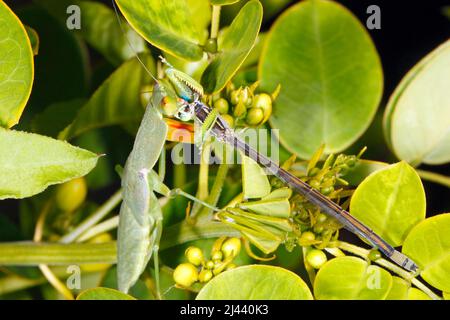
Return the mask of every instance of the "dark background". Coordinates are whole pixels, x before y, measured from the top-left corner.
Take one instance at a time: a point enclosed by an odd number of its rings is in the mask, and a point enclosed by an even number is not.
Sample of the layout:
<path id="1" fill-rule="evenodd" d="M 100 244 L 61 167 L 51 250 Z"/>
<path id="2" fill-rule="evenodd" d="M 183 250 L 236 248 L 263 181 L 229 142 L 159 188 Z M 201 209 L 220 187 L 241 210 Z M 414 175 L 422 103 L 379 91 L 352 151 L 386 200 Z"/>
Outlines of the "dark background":
<path id="1" fill-rule="evenodd" d="M 443 6 L 450 5 L 449 1 L 432 0 L 423 1 L 391 0 L 340 0 L 339 2 L 355 14 L 364 25 L 369 16 L 366 12 L 368 5 L 378 5 L 381 10 L 381 30 L 368 30 L 380 55 L 384 70 L 385 84 L 383 101 L 378 112 L 383 113 L 385 103 L 405 74 L 423 57 L 449 38 L 450 32 L 450 19 L 443 14 Z M 427 216 L 450 211 L 450 193 L 448 188 L 424 181 L 427 198 Z M 17 200 L 0 201 L 0 213 L 7 213 L 17 219 L 13 213 L 17 208 Z M 421 166 L 422 169 L 449 175 L 450 171 L 450 164 L 440 166 Z M 31 2 L 26 0 L 12 0 L 6 2 L 15 9 Z M 374 159 L 391 159 L 395 161 L 392 155 L 382 154 L 384 155 L 370 154 L 367 156 Z M 273 21 L 268 20 L 263 26 L 264 30 L 268 29 Z M 111 1 L 103 0 L 102 2 L 111 6 Z M 389 153 L 386 147 L 383 152 Z"/>

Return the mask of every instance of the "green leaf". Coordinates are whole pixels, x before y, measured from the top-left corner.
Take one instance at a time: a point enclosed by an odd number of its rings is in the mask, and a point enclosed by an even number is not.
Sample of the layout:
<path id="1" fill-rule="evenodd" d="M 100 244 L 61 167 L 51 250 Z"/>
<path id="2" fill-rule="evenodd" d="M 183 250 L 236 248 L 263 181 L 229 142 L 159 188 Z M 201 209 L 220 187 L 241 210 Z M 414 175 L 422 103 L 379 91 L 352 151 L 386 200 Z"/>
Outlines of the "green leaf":
<path id="1" fill-rule="evenodd" d="M 271 92 L 281 83 L 281 91 L 276 101 L 270 121 L 272 127 L 281 129 L 279 134 L 280 142 L 290 151 L 305 159 L 309 159 L 320 146 L 325 143 L 325 153 L 334 153 L 342 151 L 358 139 L 369 126 L 375 114 L 382 95 L 383 79 L 381 64 L 374 45 L 365 28 L 349 11 L 336 2 L 332 1 L 318 0 L 314 1 L 303 1 L 289 8 L 277 20 L 269 32 L 259 65 L 259 77 L 261 81 L 261 89 L 266 92 Z"/>
<path id="2" fill-rule="evenodd" d="M 391 289 L 385 300 L 430 300 L 430 297 L 420 290 L 415 288 L 412 288 L 410 283 L 403 279 L 399 277 L 393 276 L 393 281 Z"/>
<path id="3" fill-rule="evenodd" d="M 350 213 L 371 228 L 393 246 L 398 246 L 402 244 L 406 237 L 413 227 L 425 218 L 426 204 L 425 193 L 420 178 L 415 170 L 405 162 L 402 161 L 377 171 L 366 178 L 357 188 L 352 197 L 350 205 Z"/>
<path id="4" fill-rule="evenodd" d="M 386 270 L 374 265 L 370 265 L 365 261 L 359 258 L 346 256 L 333 259 L 327 262 L 319 271 L 316 276 L 314 284 L 314 294 L 317 300 L 380 300 L 386 298 L 392 285 L 392 277 Z"/>
<path id="5" fill-rule="evenodd" d="M 79 111 L 74 121 L 60 133 L 59 138 L 69 140 L 89 130 L 101 127 L 121 124 L 139 121 L 142 117 L 143 113 L 143 109 L 140 98 L 141 89 L 144 84 L 149 82 L 149 76 L 137 59 L 133 59 L 126 62 L 120 67 L 100 86 L 89 100 Z M 148 65 L 153 65 L 152 59 L 146 54 L 142 60 Z"/>
<path id="6" fill-rule="evenodd" d="M 28 100 L 31 93 L 34 75 L 34 70 L 33 53 L 29 38 L 25 28 L 19 19 L 3 1 L 0 1 L 0 63 L 1 67 L 0 78 L 0 126 L 9 128 L 17 124 Z"/>
<path id="7" fill-rule="evenodd" d="M 450 162 L 450 97 L 448 93 L 448 84 L 450 80 L 450 39 L 430 53 L 408 72 L 390 98 L 384 116 L 384 132 L 388 142 L 398 158 L 416 165 L 423 163 L 435 165 Z"/>
<path id="8" fill-rule="evenodd" d="M 212 5 L 220 5 L 218 6 L 230 5 L 238 2 L 241 0 L 210 0 Z"/>
<path id="9" fill-rule="evenodd" d="M 312 295 L 306 283 L 299 277 L 290 271 L 279 267 L 263 265 L 249 265 L 230 270 L 223 273 L 214 278 L 204 286 L 197 296 L 196 300 L 313 300 Z"/>
<path id="10" fill-rule="evenodd" d="M 241 169 L 242 167 L 242 177 L 243 191 L 244 199 L 249 199 L 262 198 L 270 194 L 271 187 L 268 179 L 263 169 L 253 160 L 245 155 L 241 154 L 242 162 Z"/>
<path id="11" fill-rule="evenodd" d="M 88 151 L 73 146 L 67 143 L 35 134 L 9 130 L 0 129 L 0 170 L 2 177 L 0 180 L 0 199 L 13 198 L 23 198 L 32 196 L 45 190 L 48 186 L 65 182 L 72 179 L 86 175 L 89 172 L 95 167 L 99 156 Z"/>
<path id="12" fill-rule="evenodd" d="M 71 123 L 76 116 L 79 109 L 86 103 L 86 99 L 76 99 L 72 100 L 56 103 L 49 106 L 42 112 L 34 117 L 31 123 L 31 127 L 33 132 L 49 136 L 56 138 L 61 131 Z"/>
<path id="13" fill-rule="evenodd" d="M 37 55 L 39 52 L 39 47 L 40 41 L 39 36 L 36 31 L 32 28 L 28 26 L 24 26 L 28 35 L 32 49 L 34 55 Z"/>
<path id="14" fill-rule="evenodd" d="M 440 290 L 448 292 L 450 291 L 450 212 L 434 216 L 423 221 L 414 228 L 408 235 L 402 248 L 402 252 L 409 256 L 419 265 L 422 278 L 435 287 Z"/>
<path id="15" fill-rule="evenodd" d="M 79 5 L 82 13 L 81 26 L 80 32 L 83 37 L 89 44 L 103 55 L 114 65 L 119 65 L 123 62 L 133 57 L 137 53 L 141 53 L 147 51 L 145 42 L 124 20 L 118 21 L 115 12 L 103 4 L 94 2 L 74 2 Z"/>
<path id="16" fill-rule="evenodd" d="M 251 201 L 239 204 L 238 206 L 244 210 L 248 210 L 261 215 L 276 217 L 283 218 L 289 218 L 290 214 L 290 204 L 287 198 L 280 198 L 278 199 L 263 200 L 255 201 Z"/>
<path id="17" fill-rule="evenodd" d="M 77 300 L 136 300 L 135 298 L 129 295 L 123 293 L 117 290 L 112 289 L 108 288 L 97 287 L 97 288 L 88 289 L 82 292 L 77 296 Z"/>
<path id="18" fill-rule="evenodd" d="M 133 28 L 151 44 L 171 54 L 187 60 L 200 60 L 203 56 L 203 51 L 200 46 L 202 37 L 202 30 L 199 29 L 199 24 L 192 22 L 193 16 L 186 0 L 145 0 L 141 1 L 129 0 L 115 0 L 122 13 Z"/>
<path id="19" fill-rule="evenodd" d="M 444 291 L 443 296 L 445 300 L 450 300 L 450 293 L 446 292 L 445 293 Z"/>
<path id="20" fill-rule="evenodd" d="M 218 52 L 211 63 L 207 68 L 202 76 L 201 83 L 204 87 L 206 92 L 211 93 L 219 91 L 227 84 L 245 60 L 253 47 L 255 43 L 261 24 L 263 11 L 260 3 L 256 0 L 250 0 L 240 11 L 231 24 L 227 29 L 218 44 Z"/>

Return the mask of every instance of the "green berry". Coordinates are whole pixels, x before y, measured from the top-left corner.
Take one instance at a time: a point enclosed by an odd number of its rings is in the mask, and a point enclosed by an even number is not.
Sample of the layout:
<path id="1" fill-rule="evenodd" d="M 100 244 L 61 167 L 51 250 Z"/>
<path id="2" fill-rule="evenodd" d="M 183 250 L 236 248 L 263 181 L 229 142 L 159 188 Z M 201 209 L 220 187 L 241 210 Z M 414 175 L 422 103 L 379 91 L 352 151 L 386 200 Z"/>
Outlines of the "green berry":
<path id="1" fill-rule="evenodd" d="M 201 249 L 197 247 L 191 246 L 186 249 L 185 254 L 189 262 L 196 266 L 198 266 L 203 263 L 204 259 L 203 253 Z"/>
<path id="2" fill-rule="evenodd" d="M 368 258 L 370 261 L 374 261 L 381 258 L 381 254 L 378 250 L 374 249 L 371 249 L 369 253 Z"/>
<path id="3" fill-rule="evenodd" d="M 230 127 L 233 128 L 234 126 L 234 119 L 231 115 L 225 114 L 221 116 L 223 120 L 225 120 Z"/>
<path id="4" fill-rule="evenodd" d="M 235 257 L 239 254 L 241 247 L 241 240 L 238 238 L 233 237 L 235 238 L 230 238 L 225 241 L 222 245 L 221 249 L 225 257 L 226 258 L 231 257 Z"/>
<path id="5" fill-rule="evenodd" d="M 211 38 L 207 40 L 204 46 L 204 50 L 207 52 L 212 53 L 216 53 L 217 51 L 217 39 L 216 39 Z"/>
<path id="6" fill-rule="evenodd" d="M 330 186 L 329 187 L 321 188 L 320 191 L 323 195 L 327 195 L 331 194 L 334 190 L 334 188 Z"/>
<path id="7" fill-rule="evenodd" d="M 213 269 L 215 265 L 215 263 L 211 260 L 210 260 L 206 262 L 205 267 L 208 269 Z"/>
<path id="8" fill-rule="evenodd" d="M 318 180 L 314 179 L 309 182 L 309 183 L 314 189 L 318 189 L 320 186 L 320 182 Z"/>
<path id="9" fill-rule="evenodd" d="M 272 112 L 272 101 L 271 96 L 265 93 L 261 93 L 261 94 L 256 95 L 253 100 L 253 103 L 252 107 L 255 108 L 259 108 L 263 110 L 265 115 L 266 115 L 267 112 Z"/>
<path id="10" fill-rule="evenodd" d="M 179 265 L 178 265 L 174 271 L 173 274 L 173 278 L 175 282 L 175 283 L 183 287 L 189 287 L 198 280 L 198 272 L 196 267 L 190 263 L 183 263 Z"/>
<path id="11" fill-rule="evenodd" d="M 229 110 L 229 104 L 227 100 L 223 98 L 220 98 L 214 102 L 214 108 L 221 114 L 227 114 Z"/>
<path id="12" fill-rule="evenodd" d="M 254 126 L 258 125 L 259 124 L 263 121 L 264 117 L 264 113 L 262 109 L 260 108 L 251 108 L 248 112 L 246 118 L 247 125 L 248 124 Z"/>
<path id="13" fill-rule="evenodd" d="M 306 231 L 301 234 L 300 239 L 301 242 L 311 242 L 315 240 L 315 235 L 314 233 L 310 231 Z"/>
<path id="14" fill-rule="evenodd" d="M 209 270 L 205 269 L 201 270 L 201 271 L 199 275 L 199 281 L 204 283 L 209 281 L 213 277 L 213 273 Z"/>
<path id="15" fill-rule="evenodd" d="M 223 257 L 223 253 L 220 251 L 216 251 L 212 254 L 211 258 L 214 262 L 221 261 Z"/>
<path id="16" fill-rule="evenodd" d="M 317 217 L 317 221 L 318 223 L 322 223 L 326 221 L 328 219 L 327 215 L 326 215 L 322 213 L 320 213 Z"/>
<path id="17" fill-rule="evenodd" d="M 85 179 L 82 177 L 80 178 L 74 179 L 58 186 L 56 193 L 56 203 L 59 208 L 63 211 L 68 212 L 72 212 L 78 208 L 84 201 L 86 197 L 87 193 L 87 187 Z"/>
<path id="18" fill-rule="evenodd" d="M 327 260 L 327 258 L 324 252 L 320 250 L 316 249 L 313 249 L 309 251 L 306 256 L 306 260 L 313 268 L 318 269 L 322 267 L 325 263 Z"/>

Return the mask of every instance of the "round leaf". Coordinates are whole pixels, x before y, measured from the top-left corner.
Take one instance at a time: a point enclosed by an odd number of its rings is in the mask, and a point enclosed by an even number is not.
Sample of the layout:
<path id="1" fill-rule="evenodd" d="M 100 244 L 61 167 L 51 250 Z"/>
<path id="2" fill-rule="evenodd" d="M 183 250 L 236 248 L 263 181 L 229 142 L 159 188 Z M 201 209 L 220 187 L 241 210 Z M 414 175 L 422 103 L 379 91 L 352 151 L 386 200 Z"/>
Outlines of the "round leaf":
<path id="1" fill-rule="evenodd" d="M 185 0 L 145 0 L 141 1 L 131 0 L 115 0 L 121 11 L 131 26 L 149 42 L 155 46 L 176 56 L 189 60 L 200 60 L 203 56 L 203 49 L 200 47 L 203 30 L 198 29 L 199 24 L 192 23 L 193 16 L 189 7 Z"/>
<path id="2" fill-rule="evenodd" d="M 392 285 L 392 277 L 386 270 L 374 265 L 370 265 L 365 261 L 359 258 L 347 256 L 333 259 L 327 262 L 319 271 L 316 276 L 314 284 L 314 292 L 316 299 L 323 300 L 377 300 L 384 299 L 387 295 Z"/>
<path id="3" fill-rule="evenodd" d="M 214 278 L 204 286 L 197 296 L 196 300 L 313 300 L 312 295 L 306 283 L 298 276 L 290 271 L 279 267 L 262 265 L 250 265 L 230 270 L 223 273 Z"/>
<path id="4" fill-rule="evenodd" d="M 416 226 L 408 235 L 403 246 L 402 252 L 412 258 L 419 266 L 422 278 L 438 289 L 443 291 L 450 292 L 450 213 L 442 214 L 426 219 Z"/>
<path id="5" fill-rule="evenodd" d="M 382 94 L 383 79 L 380 61 L 375 48 L 364 26 L 346 9 L 334 1 L 315 0 L 317 1 L 303 1 L 291 7 L 280 16 L 270 31 L 262 53 L 259 68 L 259 77 L 261 81 L 261 89 L 270 93 L 281 83 L 281 92 L 275 103 L 270 123 L 273 127 L 281 129 L 279 134 L 281 143 L 292 152 L 303 158 L 310 158 L 323 143 L 326 147 L 325 152 L 340 152 L 357 140 L 368 127 L 374 116 Z"/>
<path id="6" fill-rule="evenodd" d="M 387 300 L 428 300 L 431 298 L 421 290 L 414 288 L 412 288 L 410 283 L 403 279 L 399 277 L 394 276 L 392 286 L 386 299 Z"/>
<path id="7" fill-rule="evenodd" d="M 65 142 L 56 140 L 43 136 L 12 130 L 0 129 L 0 170 L 2 177 L 0 180 L 0 199 L 13 198 L 22 198 L 29 197 L 41 192 L 51 185 L 61 183 L 88 174 L 95 166 L 99 156 L 88 151 L 73 146 Z"/>
<path id="8" fill-rule="evenodd" d="M 77 300 L 136 300 L 135 298 L 129 295 L 123 293 L 117 290 L 106 288 L 97 287 L 97 288 L 88 289 L 82 292 L 77 296 Z"/>
<path id="9" fill-rule="evenodd" d="M 202 77 L 201 82 L 204 87 L 206 92 L 211 93 L 220 91 L 233 76 L 245 60 L 250 52 L 256 40 L 261 24 L 263 12 L 262 5 L 256 0 L 250 0 L 240 11 L 231 24 L 227 29 L 219 42 L 219 52 L 205 71 Z"/>
<path id="10" fill-rule="evenodd" d="M 9 128 L 17 124 L 24 109 L 30 95 L 33 82 L 34 72 L 33 52 L 27 32 L 18 18 L 3 1 L 0 1 L 0 63 L 1 67 L 0 78 L 0 126 Z"/>
<path id="11" fill-rule="evenodd" d="M 397 246 L 401 245 L 412 228 L 418 223 L 425 218 L 426 202 L 423 186 L 419 177 L 415 170 L 405 162 L 402 161 L 377 171 L 366 178 L 358 187 L 354 193 L 350 205 L 350 213 L 371 228 L 393 246 Z"/>
<path id="12" fill-rule="evenodd" d="M 409 162 L 415 165 L 422 163 L 431 164 L 442 164 L 450 161 L 450 97 L 448 93 L 448 85 L 450 81 L 450 40 L 449 40 L 425 57 L 405 76 L 391 97 L 385 112 L 384 128 L 387 139 L 398 158 Z"/>

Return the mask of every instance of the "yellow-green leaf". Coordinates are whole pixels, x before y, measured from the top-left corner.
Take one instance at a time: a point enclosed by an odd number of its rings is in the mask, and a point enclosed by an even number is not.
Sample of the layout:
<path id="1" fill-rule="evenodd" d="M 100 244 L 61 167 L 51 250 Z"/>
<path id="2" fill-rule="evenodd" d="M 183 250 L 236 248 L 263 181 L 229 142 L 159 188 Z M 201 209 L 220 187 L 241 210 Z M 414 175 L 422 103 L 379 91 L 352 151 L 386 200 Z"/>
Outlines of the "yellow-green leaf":
<path id="1" fill-rule="evenodd" d="M 250 52 L 254 45 L 261 25 L 263 11 L 260 3 L 256 0 L 250 0 L 240 11 L 231 24 L 227 29 L 218 44 L 218 51 L 210 65 L 206 69 L 201 79 L 201 83 L 204 87 L 206 92 L 211 93 L 216 92 L 221 90 L 233 76 L 242 64 Z"/>
<path id="2" fill-rule="evenodd" d="M 416 288 L 411 287 L 411 283 L 410 283 L 403 279 L 399 277 L 393 276 L 393 283 L 386 300 L 430 300 L 431 298 L 422 291 Z"/>
<path id="3" fill-rule="evenodd" d="M 0 126 L 9 128 L 17 124 L 28 100 L 30 95 L 33 82 L 34 72 L 33 52 L 27 32 L 25 28 L 18 18 L 4 2 L 0 0 L 0 64 L 1 68 L 0 75 Z"/>
<path id="4" fill-rule="evenodd" d="M 151 44 L 171 54 L 187 60 L 200 60 L 203 56 L 203 51 L 201 47 L 202 32 L 199 28 L 199 24 L 191 22 L 196 18 L 192 16 L 188 3 L 184 0 L 143 0 L 139 1 L 133 0 L 115 0 L 122 13 L 133 28 Z"/>
<path id="5" fill-rule="evenodd" d="M 243 191 L 244 199 L 249 199 L 262 198 L 266 196 L 270 193 L 271 187 L 269 181 L 265 172 L 255 161 L 248 157 L 241 154 L 242 162 L 242 177 Z"/>
<path id="6" fill-rule="evenodd" d="M 425 194 L 420 178 L 415 170 L 409 165 L 403 161 L 377 171 L 366 178 L 358 187 L 354 193 L 350 205 L 350 213 L 371 228 L 393 246 L 398 246 L 402 244 L 406 237 L 413 227 L 425 218 L 426 203 Z"/>
<path id="7" fill-rule="evenodd" d="M 392 277 L 386 270 L 374 265 L 370 265 L 365 261 L 359 258 L 346 256 L 333 259 L 327 262 L 319 271 L 316 276 L 314 284 L 314 294 L 317 300 L 380 300 L 386 298 L 392 285 Z"/>
<path id="8" fill-rule="evenodd" d="M 440 290 L 450 292 L 450 213 L 445 213 L 429 218 L 423 221 L 415 227 L 408 235 L 401 251 L 412 258 L 420 267 L 420 275 L 430 284 Z"/>
<path id="9" fill-rule="evenodd" d="M 136 300 L 135 298 L 127 294 L 121 292 L 117 290 L 108 288 L 97 287 L 97 288 L 88 289 L 82 292 L 77 296 L 77 300 Z"/>
<path id="10" fill-rule="evenodd" d="M 306 283 L 298 276 L 292 272 L 279 267 L 263 265 L 250 265 L 230 270 L 223 273 L 214 278 L 204 286 L 197 296 L 196 300 L 313 300 L 312 295 Z"/>
<path id="11" fill-rule="evenodd" d="M 41 192 L 51 185 L 62 183 L 75 178 L 83 176 L 90 172 L 96 165 L 99 156 L 91 152 L 71 145 L 66 142 L 56 140 L 40 135 L 4 129 L 0 129 L 0 170 L 1 174 L 0 185 L 0 199 L 13 198 L 22 198 L 29 197 Z"/>

